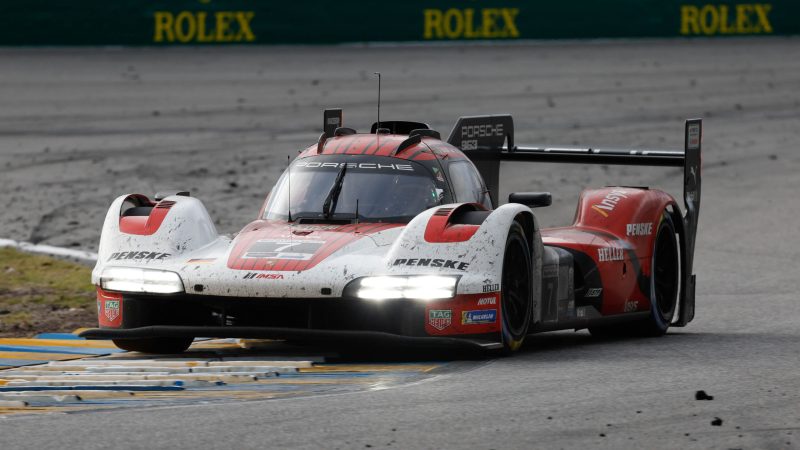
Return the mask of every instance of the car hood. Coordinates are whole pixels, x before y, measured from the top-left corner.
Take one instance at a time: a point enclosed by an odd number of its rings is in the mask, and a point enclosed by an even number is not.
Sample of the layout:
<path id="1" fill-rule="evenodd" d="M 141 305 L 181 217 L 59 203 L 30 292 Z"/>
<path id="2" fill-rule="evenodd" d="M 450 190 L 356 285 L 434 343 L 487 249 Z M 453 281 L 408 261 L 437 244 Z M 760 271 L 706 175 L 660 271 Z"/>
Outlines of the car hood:
<path id="1" fill-rule="evenodd" d="M 384 272 L 389 266 L 386 256 L 391 246 L 402 232 L 403 224 L 368 223 L 339 225 L 309 225 L 262 221 L 255 221 L 246 227 L 231 241 L 219 242 L 191 254 L 177 268 L 187 292 L 196 294 L 251 297 L 313 297 L 340 296 L 345 285 L 354 278 Z"/>

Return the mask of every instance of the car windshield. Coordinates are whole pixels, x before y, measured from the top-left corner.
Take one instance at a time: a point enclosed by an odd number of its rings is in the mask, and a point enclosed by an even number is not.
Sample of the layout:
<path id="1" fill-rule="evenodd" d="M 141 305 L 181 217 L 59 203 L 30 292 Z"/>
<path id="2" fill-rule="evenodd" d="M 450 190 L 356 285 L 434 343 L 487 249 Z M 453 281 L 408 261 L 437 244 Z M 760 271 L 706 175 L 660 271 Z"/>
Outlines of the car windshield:
<path id="1" fill-rule="evenodd" d="M 347 157 L 328 155 L 301 159 L 292 162 L 291 170 L 286 170 L 277 183 L 268 200 L 264 218 L 272 220 L 288 220 L 290 212 L 292 221 L 354 220 L 358 209 L 358 220 L 369 222 L 407 222 L 421 212 L 442 203 L 445 193 L 444 181 L 435 178 L 425 166 L 416 162 L 386 157 Z"/>

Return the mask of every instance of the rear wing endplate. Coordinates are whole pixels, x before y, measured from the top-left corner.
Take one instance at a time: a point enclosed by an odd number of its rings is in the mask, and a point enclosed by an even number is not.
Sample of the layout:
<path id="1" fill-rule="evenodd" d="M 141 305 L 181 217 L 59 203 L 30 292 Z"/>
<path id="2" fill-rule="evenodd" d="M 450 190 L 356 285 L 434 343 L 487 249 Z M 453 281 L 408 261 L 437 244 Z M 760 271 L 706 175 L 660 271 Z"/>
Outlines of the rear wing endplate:
<path id="1" fill-rule="evenodd" d="M 446 142 L 461 149 L 475 164 L 488 187 L 493 204 L 498 205 L 500 161 L 554 162 L 561 163 L 631 165 L 680 167 L 684 169 L 684 199 L 685 210 L 678 227 L 682 251 L 681 264 L 682 268 L 680 306 L 677 318 L 672 325 L 683 326 L 693 319 L 695 302 L 695 276 L 693 272 L 693 260 L 701 196 L 701 161 L 702 119 L 688 119 L 685 124 L 684 151 L 670 151 L 639 149 L 590 148 L 568 147 L 521 147 L 515 145 L 513 118 L 509 114 L 481 116 L 461 117 L 456 123 Z"/>

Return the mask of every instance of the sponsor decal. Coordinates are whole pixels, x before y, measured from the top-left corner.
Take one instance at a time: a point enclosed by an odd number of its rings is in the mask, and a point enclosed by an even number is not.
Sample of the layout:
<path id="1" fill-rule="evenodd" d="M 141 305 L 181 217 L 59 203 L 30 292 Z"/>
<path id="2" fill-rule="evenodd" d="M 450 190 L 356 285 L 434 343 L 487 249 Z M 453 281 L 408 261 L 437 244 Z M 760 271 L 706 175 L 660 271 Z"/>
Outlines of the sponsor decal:
<path id="1" fill-rule="evenodd" d="M 434 267 L 449 268 L 464 271 L 469 267 L 469 263 L 454 260 L 438 259 L 412 258 L 414 259 L 395 259 L 393 263 L 394 266 L 402 265 L 424 267 Z"/>
<path id="2" fill-rule="evenodd" d="M 633 312 L 638 310 L 638 301 L 630 300 L 626 300 L 625 304 L 624 305 L 624 312 Z"/>
<path id="3" fill-rule="evenodd" d="M 480 298 L 477 303 L 478 306 L 487 305 L 496 305 L 497 301 L 496 297 L 483 297 L 485 298 Z"/>
<path id="4" fill-rule="evenodd" d="M 497 309 L 493 309 L 489 310 L 484 310 L 462 311 L 462 325 L 485 324 L 496 323 L 497 313 Z"/>
<path id="5" fill-rule="evenodd" d="M 697 182 L 696 169 L 693 165 L 689 170 L 689 173 L 685 182 L 686 186 L 691 189 L 686 192 L 686 196 L 693 202 L 697 200 Z M 691 177 L 691 179 L 688 178 Z"/>
<path id="6" fill-rule="evenodd" d="M 452 321 L 452 310 L 429 310 L 429 317 L 428 321 L 431 326 L 436 329 L 441 331 L 450 326 Z"/>
<path id="7" fill-rule="evenodd" d="M 604 247 L 602 248 L 598 248 L 598 259 L 600 262 L 617 261 L 624 261 L 624 249 L 619 247 Z"/>
<path id="8" fill-rule="evenodd" d="M 167 253 L 144 251 L 135 251 L 131 252 L 117 252 L 113 253 L 108 259 L 108 261 L 115 260 L 162 260 L 167 258 L 171 256 L 171 254 Z"/>
<path id="9" fill-rule="evenodd" d="M 652 234 L 653 224 L 652 222 L 650 223 L 635 223 L 626 225 L 626 232 L 627 236 L 648 236 Z"/>
<path id="10" fill-rule="evenodd" d="M 589 288 L 584 296 L 584 297 L 588 298 L 592 298 L 599 297 L 601 294 L 603 289 L 601 288 Z"/>
<path id="11" fill-rule="evenodd" d="M 483 291 L 484 293 L 491 292 L 495 292 L 500 290 L 500 285 L 496 283 L 494 284 L 487 284 L 483 285 Z"/>
<path id="12" fill-rule="evenodd" d="M 518 38 L 520 34 L 516 22 L 517 17 L 520 12 L 519 8 L 483 8 L 479 9 L 469 8 L 460 9 L 456 8 L 446 9 L 431 8 L 423 10 L 424 24 L 423 39 L 480 39 L 503 38 Z"/>
<path id="13" fill-rule="evenodd" d="M 104 314 L 108 321 L 113 322 L 120 314 L 120 304 L 119 300 L 114 300 L 104 299 Z"/>
<path id="14" fill-rule="evenodd" d="M 621 189 L 613 189 L 608 193 L 600 203 L 592 205 L 591 208 L 600 214 L 604 217 L 608 217 L 610 212 L 612 212 L 621 199 L 628 198 L 629 192 Z"/>
<path id="15" fill-rule="evenodd" d="M 502 123 L 496 124 L 463 125 L 461 129 L 462 137 L 461 146 L 463 150 L 474 150 L 478 149 L 478 137 L 492 137 L 496 136 L 500 137 L 504 137 L 503 130 L 504 128 Z"/>
<path id="16" fill-rule="evenodd" d="M 279 279 L 284 279 L 284 274 L 264 273 L 252 272 L 248 272 L 242 279 L 266 279 L 270 280 Z"/>
<path id="17" fill-rule="evenodd" d="M 253 244 L 243 256 L 243 258 L 287 259 L 296 260 L 310 260 L 314 255 L 325 243 L 324 241 L 296 240 L 266 239 L 268 240 L 260 240 Z"/>
<path id="18" fill-rule="evenodd" d="M 584 318 L 587 317 L 587 308 L 585 307 L 578 307 L 580 308 L 576 308 L 576 317 L 580 318 Z"/>
<path id="19" fill-rule="evenodd" d="M 699 123 L 690 123 L 687 130 L 688 138 L 687 145 L 690 150 L 694 150 L 699 149 L 701 136 L 700 125 Z"/>
<path id="20" fill-rule="evenodd" d="M 177 43 L 216 43 L 239 42 L 254 42 L 256 38 L 251 27 L 251 23 L 255 15 L 254 11 L 218 11 L 212 12 L 183 10 L 179 12 L 159 11 L 154 12 L 154 29 L 153 42 Z"/>
<path id="21" fill-rule="evenodd" d="M 772 5 L 768 3 L 744 3 L 734 5 L 716 4 L 694 5 L 681 5 L 681 23 L 680 34 L 685 35 L 732 35 L 755 34 L 772 34 L 773 30 L 769 15 L 772 9 Z"/>
<path id="22" fill-rule="evenodd" d="M 295 163 L 294 167 L 319 168 L 340 168 L 346 165 L 348 169 L 384 170 L 409 171 L 415 171 L 414 167 L 409 164 L 397 164 L 391 163 L 387 164 L 375 163 L 363 163 L 343 162 L 339 163 L 331 162 L 307 161 L 302 161 Z"/>

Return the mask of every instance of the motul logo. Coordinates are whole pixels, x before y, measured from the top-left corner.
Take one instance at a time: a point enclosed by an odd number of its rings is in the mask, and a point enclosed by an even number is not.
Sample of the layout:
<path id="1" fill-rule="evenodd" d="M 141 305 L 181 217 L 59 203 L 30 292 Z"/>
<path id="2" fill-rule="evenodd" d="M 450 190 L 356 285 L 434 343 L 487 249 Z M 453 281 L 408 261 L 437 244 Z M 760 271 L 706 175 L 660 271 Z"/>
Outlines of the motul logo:
<path id="1" fill-rule="evenodd" d="M 609 213 L 613 211 L 622 198 L 628 199 L 628 192 L 624 190 L 618 189 L 614 189 L 606 195 L 602 201 L 598 204 L 592 205 L 592 209 L 599 213 L 604 217 L 608 217 Z"/>

